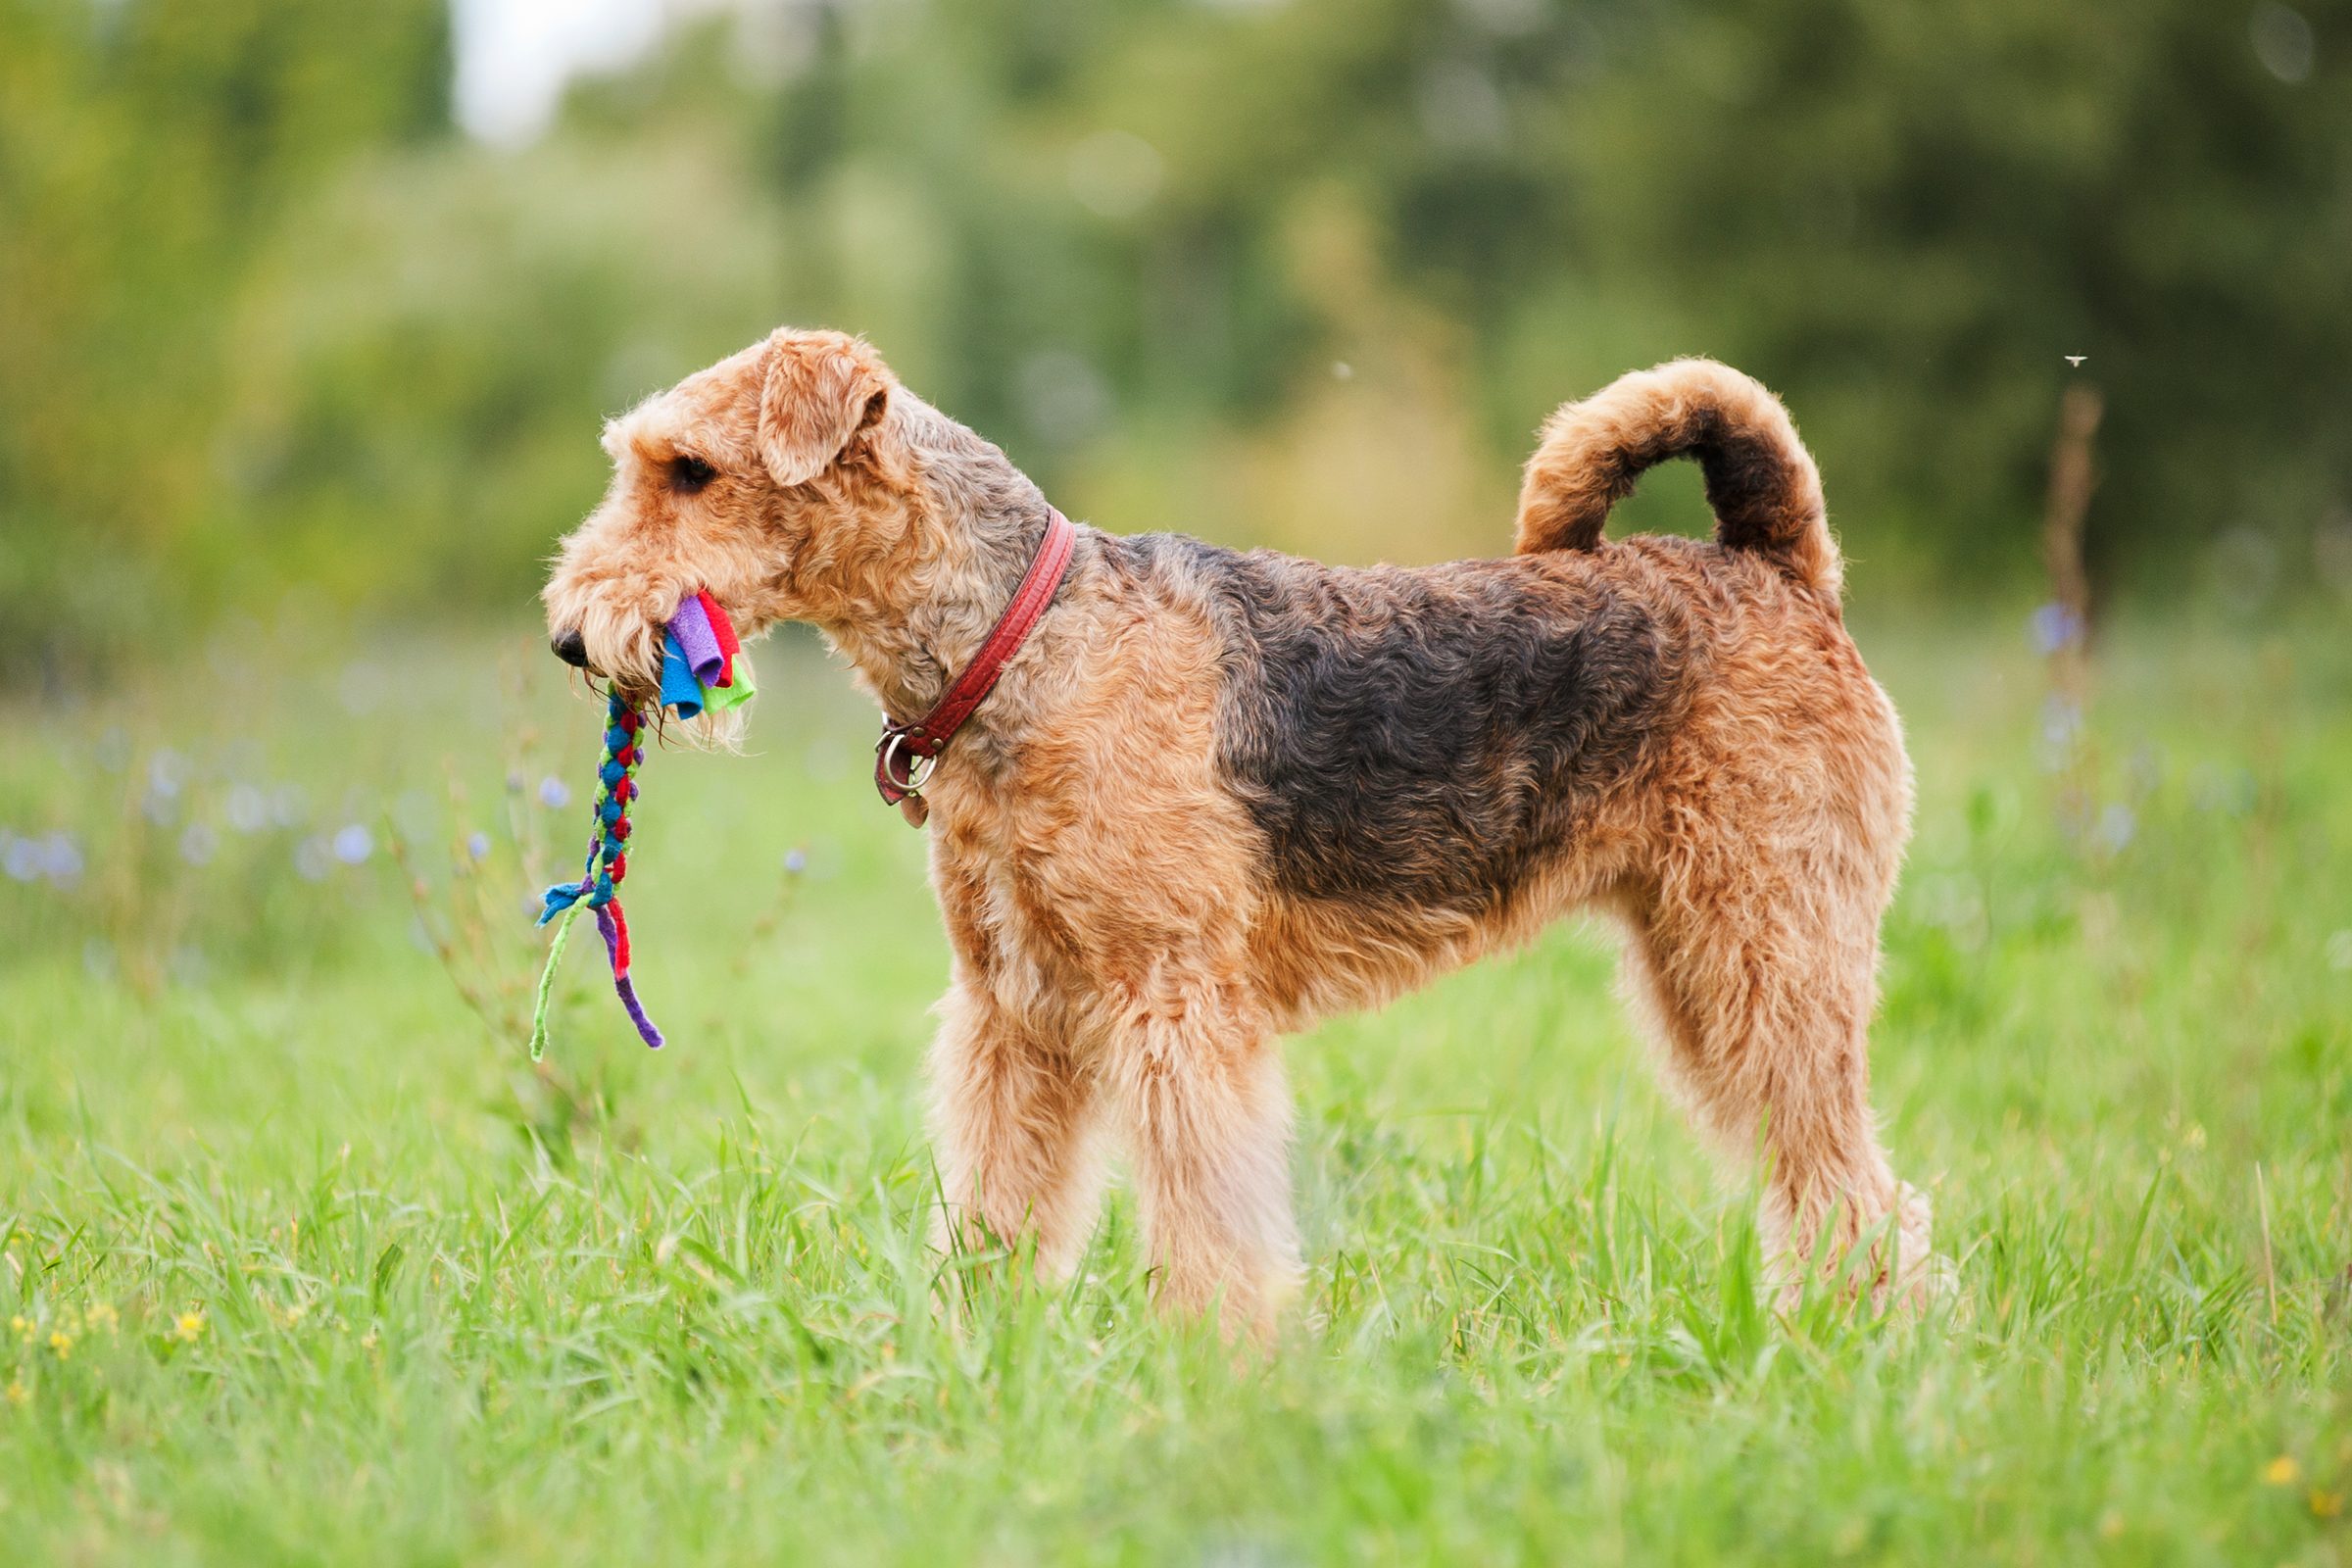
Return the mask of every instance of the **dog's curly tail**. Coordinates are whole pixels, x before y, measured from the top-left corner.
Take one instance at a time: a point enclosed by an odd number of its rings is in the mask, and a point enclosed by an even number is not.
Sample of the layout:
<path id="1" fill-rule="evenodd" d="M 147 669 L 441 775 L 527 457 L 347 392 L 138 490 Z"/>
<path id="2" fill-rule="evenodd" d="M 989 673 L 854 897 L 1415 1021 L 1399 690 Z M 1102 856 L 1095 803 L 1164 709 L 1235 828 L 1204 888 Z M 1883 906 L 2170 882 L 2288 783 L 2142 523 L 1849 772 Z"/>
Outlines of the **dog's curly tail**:
<path id="1" fill-rule="evenodd" d="M 1592 397 L 1564 405 L 1551 416 L 1525 469 L 1516 532 L 1518 553 L 1595 549 L 1611 507 L 1632 492 L 1639 474 L 1662 461 L 1689 454 L 1699 462 L 1722 546 L 1760 553 L 1796 581 L 1836 599 L 1841 588 L 1840 555 L 1829 530 L 1819 473 L 1781 402 L 1756 380 L 1721 363 L 1692 357 L 1625 375 Z"/>

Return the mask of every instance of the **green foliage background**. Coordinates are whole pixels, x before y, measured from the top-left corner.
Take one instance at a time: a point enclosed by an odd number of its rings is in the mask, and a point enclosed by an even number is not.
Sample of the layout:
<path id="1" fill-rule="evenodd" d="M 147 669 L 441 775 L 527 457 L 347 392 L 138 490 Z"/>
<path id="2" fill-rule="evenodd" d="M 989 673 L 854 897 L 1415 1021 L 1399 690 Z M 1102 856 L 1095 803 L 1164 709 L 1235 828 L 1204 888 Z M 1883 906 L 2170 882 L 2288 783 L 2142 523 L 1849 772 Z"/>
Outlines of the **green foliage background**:
<path id="1" fill-rule="evenodd" d="M 1705 8 L 1647 0 L 994 0 L 754 6 L 675 29 L 656 59 L 573 90 L 552 134 L 517 152 L 479 147 L 451 126 L 449 19 L 434 1 L 0 0 L 0 670 L 64 675 L 100 654 L 167 648 L 228 608 L 269 612 L 290 589 L 335 612 L 520 612 L 546 547 L 601 487 L 596 420 L 784 319 L 865 331 L 916 388 L 1004 443 L 1073 510 L 1116 528 L 1165 525 L 1348 559 L 1425 559 L 1502 548 L 1513 467 L 1548 407 L 1670 353 L 1715 353 L 1783 389 L 1818 450 L 1866 592 L 1963 594 L 2026 573 L 2057 391 L 2070 372 L 2096 376 L 2111 399 L 2091 548 L 2104 581 L 2163 595 L 2220 574 L 2243 594 L 2352 577 L 2352 19 L 2343 5 L 1744 0 Z M 1687 489 L 1635 519 L 1689 524 Z"/>

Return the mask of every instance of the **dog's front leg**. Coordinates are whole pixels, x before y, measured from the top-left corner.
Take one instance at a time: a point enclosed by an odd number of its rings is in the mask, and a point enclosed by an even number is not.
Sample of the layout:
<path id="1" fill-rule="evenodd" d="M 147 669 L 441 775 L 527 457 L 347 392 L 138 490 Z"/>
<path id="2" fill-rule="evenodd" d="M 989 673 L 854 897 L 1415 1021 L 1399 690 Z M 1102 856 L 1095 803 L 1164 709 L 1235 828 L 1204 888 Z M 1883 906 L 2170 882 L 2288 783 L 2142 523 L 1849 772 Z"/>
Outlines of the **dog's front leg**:
<path id="1" fill-rule="evenodd" d="M 1265 1015 L 1234 987 L 1162 981 L 1125 1007 L 1104 1061 L 1131 1135 L 1144 1224 L 1159 1303 L 1182 1314 L 1216 1310 L 1223 1333 L 1268 1337 L 1283 1303 L 1297 1289 L 1298 1263 L 1288 1162 L 1292 1106 L 1273 1033 Z"/>
<path id="2" fill-rule="evenodd" d="M 932 1128 L 944 1205 L 935 1237 L 942 1250 L 1013 1248 L 1033 1238 L 1038 1268 L 1048 1279 L 1067 1276 L 1091 1231 L 1100 1197 L 1100 1162 L 1093 1148 L 1098 1085 L 1063 1043 L 991 999 L 958 983 L 942 1004 L 943 1023 L 931 1052 Z"/>

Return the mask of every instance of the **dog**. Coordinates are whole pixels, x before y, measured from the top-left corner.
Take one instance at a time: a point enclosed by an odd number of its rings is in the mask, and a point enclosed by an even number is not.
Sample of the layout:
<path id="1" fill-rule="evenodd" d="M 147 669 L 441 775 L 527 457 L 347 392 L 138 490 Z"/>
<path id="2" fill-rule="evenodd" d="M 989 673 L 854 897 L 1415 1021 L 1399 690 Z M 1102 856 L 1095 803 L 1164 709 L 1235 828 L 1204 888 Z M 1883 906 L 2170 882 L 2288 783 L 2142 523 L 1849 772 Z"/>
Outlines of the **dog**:
<path id="1" fill-rule="evenodd" d="M 954 959 L 928 1066 L 944 1245 L 1027 1250 L 1045 1272 L 1067 1272 L 1093 1230 L 1106 1135 L 1129 1147 L 1157 1301 L 1241 1335 L 1268 1333 L 1301 1274 L 1288 1168 L 1292 1109 L 1276 1039 L 1337 1010 L 1369 1007 L 1583 908 L 1623 927 L 1626 988 L 1647 1018 L 1669 1083 L 1702 1130 L 1736 1156 L 1763 1155 L 1760 1234 L 1785 1298 L 1821 1270 L 1880 1301 L 1916 1302 L 1936 1278 L 1926 1200 L 1892 1174 L 1869 1105 L 1867 1050 L 1880 934 L 1910 826 L 1912 780 L 1897 715 L 1843 629 L 1840 565 L 1814 463 L 1774 395 L 1723 364 L 1687 359 L 1630 375 L 1551 416 L 1525 469 L 1513 556 L 1414 568 L 1339 566 L 1173 536 L 1072 531 L 1064 574 L 955 741 L 929 757 L 916 803 Z M 556 652 L 651 702 L 664 618 L 696 588 L 708 588 L 749 634 L 788 619 L 814 624 L 901 731 L 958 682 L 1066 523 L 1001 450 L 908 392 L 861 339 L 785 328 L 609 423 L 610 493 L 562 546 L 543 597 Z M 1684 455 L 1700 464 L 1717 536 L 1603 538 L 1603 520 L 1647 466 Z"/>

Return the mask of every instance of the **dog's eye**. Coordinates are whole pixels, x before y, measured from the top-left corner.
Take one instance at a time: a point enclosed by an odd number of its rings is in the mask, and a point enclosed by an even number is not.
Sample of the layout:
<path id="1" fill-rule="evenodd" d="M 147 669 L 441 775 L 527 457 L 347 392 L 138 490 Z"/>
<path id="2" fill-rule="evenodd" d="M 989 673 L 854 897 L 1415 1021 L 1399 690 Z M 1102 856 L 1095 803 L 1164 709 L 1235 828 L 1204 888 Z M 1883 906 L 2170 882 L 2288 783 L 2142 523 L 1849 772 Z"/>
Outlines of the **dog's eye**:
<path id="1" fill-rule="evenodd" d="M 702 490 L 715 477 L 715 471 L 710 464 L 698 457 L 687 455 L 674 458 L 670 465 L 670 479 L 674 488 L 681 492 L 690 494 Z"/>

